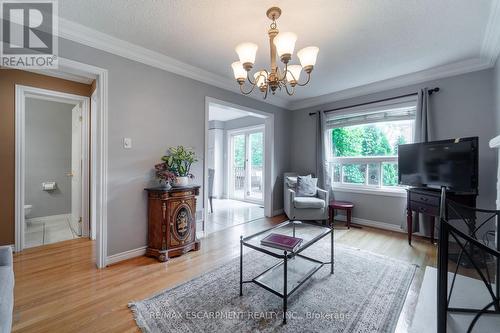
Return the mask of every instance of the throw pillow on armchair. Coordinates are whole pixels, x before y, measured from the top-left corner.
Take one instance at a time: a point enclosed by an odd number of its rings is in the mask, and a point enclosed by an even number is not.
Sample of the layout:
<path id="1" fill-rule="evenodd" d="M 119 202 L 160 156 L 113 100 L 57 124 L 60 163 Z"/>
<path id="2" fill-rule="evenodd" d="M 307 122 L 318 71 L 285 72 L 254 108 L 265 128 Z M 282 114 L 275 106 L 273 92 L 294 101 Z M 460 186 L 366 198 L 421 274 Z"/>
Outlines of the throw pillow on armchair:
<path id="1" fill-rule="evenodd" d="M 298 176 L 297 179 L 297 192 L 296 196 L 301 197 L 312 197 L 316 196 L 317 190 L 317 183 L 318 179 L 316 178 L 312 178 L 311 175 L 307 175 L 309 176 Z"/>

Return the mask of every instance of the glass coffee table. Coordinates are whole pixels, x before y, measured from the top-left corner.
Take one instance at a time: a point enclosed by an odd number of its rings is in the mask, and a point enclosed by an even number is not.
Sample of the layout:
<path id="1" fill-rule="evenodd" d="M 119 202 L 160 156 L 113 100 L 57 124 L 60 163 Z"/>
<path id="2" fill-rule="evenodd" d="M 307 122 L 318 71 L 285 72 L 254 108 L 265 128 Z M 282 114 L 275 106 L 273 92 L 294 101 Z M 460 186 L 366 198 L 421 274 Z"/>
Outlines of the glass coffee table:
<path id="1" fill-rule="evenodd" d="M 243 296 L 243 284 L 248 283 L 254 283 L 283 299 L 283 323 L 286 324 L 287 301 L 289 296 L 299 289 L 299 287 L 321 268 L 325 265 L 330 265 L 330 273 L 334 274 L 334 231 L 333 226 L 326 226 L 311 222 L 290 221 L 286 221 L 271 228 L 267 229 L 246 237 L 240 236 L 240 296 Z M 279 261 L 251 280 L 243 280 L 243 250 L 244 246 L 250 248 L 275 258 L 279 259 Z M 289 236 L 302 238 L 303 242 L 295 252 L 289 252 L 262 245 L 261 240 L 271 233 L 283 234 Z M 306 249 L 325 237 L 330 234 L 330 251 L 331 259 L 327 263 L 301 254 Z"/>

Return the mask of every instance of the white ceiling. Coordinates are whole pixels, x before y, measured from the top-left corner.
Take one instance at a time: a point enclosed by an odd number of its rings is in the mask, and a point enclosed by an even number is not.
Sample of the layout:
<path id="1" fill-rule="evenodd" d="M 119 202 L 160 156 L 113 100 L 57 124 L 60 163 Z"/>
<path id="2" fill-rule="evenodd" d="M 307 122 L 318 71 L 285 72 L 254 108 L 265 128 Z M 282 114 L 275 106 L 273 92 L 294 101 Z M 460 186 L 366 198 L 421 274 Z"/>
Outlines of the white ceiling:
<path id="1" fill-rule="evenodd" d="M 269 66 L 267 30 L 270 22 L 265 15 L 267 8 L 277 4 L 283 11 L 277 27 L 282 31 L 294 31 L 298 36 L 296 49 L 311 45 L 319 46 L 320 51 L 311 83 L 297 90 L 296 96 L 281 96 L 287 100 L 296 101 L 336 92 L 407 74 L 460 62 L 480 59 L 492 20 L 490 15 L 493 0 L 329 0 L 277 0 L 271 1 L 195 0 L 145 1 L 121 0 L 59 0 L 59 16 L 118 38 L 160 53 L 228 79 L 233 79 L 230 64 L 238 58 L 233 48 L 240 42 L 251 41 L 259 45 L 256 68 Z"/>
<path id="2" fill-rule="evenodd" d="M 209 120 L 226 121 L 245 117 L 252 116 L 261 118 L 262 116 L 255 114 L 251 112 L 241 110 L 223 105 L 215 104 L 211 103 L 209 106 Z"/>

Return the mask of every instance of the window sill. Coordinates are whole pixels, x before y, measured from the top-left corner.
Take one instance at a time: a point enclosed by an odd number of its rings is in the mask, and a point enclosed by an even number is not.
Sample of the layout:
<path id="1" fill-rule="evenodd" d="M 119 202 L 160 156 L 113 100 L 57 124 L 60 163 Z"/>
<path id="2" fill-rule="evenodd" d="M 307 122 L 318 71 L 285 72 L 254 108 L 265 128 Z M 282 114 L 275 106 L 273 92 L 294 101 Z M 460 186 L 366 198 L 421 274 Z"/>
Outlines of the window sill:
<path id="1" fill-rule="evenodd" d="M 402 188 L 393 189 L 387 188 L 368 188 L 360 186 L 354 186 L 343 185 L 339 186 L 333 186 L 333 191 L 365 194 L 384 196 L 395 197 L 399 197 L 406 198 L 407 194 L 406 190 Z"/>

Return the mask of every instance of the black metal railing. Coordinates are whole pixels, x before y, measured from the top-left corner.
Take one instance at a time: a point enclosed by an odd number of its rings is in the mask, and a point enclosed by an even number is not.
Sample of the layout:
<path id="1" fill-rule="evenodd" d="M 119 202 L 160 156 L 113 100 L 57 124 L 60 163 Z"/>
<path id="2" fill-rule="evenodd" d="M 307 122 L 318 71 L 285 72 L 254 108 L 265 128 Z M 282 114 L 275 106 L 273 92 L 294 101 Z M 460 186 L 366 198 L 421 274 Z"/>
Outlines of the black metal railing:
<path id="1" fill-rule="evenodd" d="M 471 332 L 484 314 L 500 314 L 500 235 L 498 231 L 498 226 L 500 214 L 500 210 L 487 210 L 468 207 L 446 199 L 446 194 L 443 189 L 441 197 L 440 222 L 438 257 L 437 312 L 437 328 L 439 333 L 445 333 L 447 329 L 447 320 L 449 315 L 455 313 L 470 314 L 470 321 L 466 332 Z M 486 298 L 473 301 L 477 304 L 482 304 L 474 307 L 469 304 L 452 304 L 453 296 L 465 292 L 471 293 L 458 286 L 457 281 L 465 277 L 477 280 L 461 280 L 473 283 L 485 289 Z M 475 293 L 474 297 L 479 298 L 479 293 Z M 474 287 L 468 284 L 469 289 Z"/>

